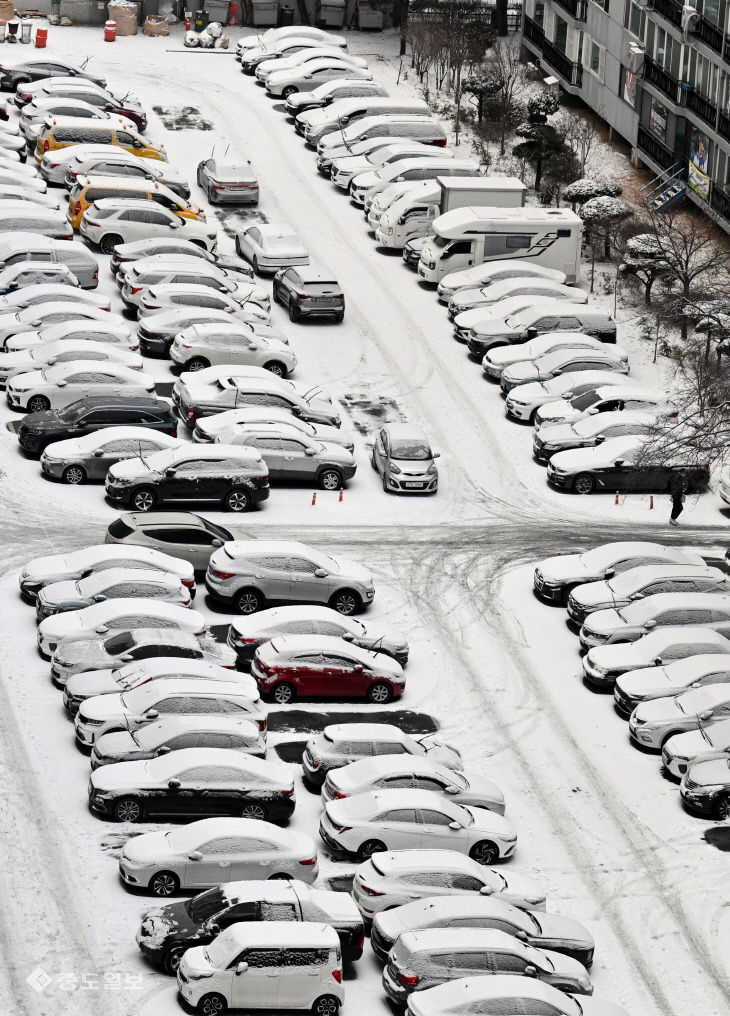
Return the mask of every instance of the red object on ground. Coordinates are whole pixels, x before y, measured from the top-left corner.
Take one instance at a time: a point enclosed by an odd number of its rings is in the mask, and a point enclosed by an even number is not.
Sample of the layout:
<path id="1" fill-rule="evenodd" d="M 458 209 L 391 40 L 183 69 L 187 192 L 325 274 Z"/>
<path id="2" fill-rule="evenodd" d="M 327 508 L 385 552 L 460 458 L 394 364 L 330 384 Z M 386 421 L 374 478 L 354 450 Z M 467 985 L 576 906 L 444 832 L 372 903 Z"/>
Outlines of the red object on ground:
<path id="1" fill-rule="evenodd" d="M 229 5 L 229 10 L 230 14 L 229 21 L 229 26 L 234 27 L 237 23 L 237 18 L 239 6 L 238 3 L 233 0 Z"/>
<path id="2" fill-rule="evenodd" d="M 117 27 L 115 21 L 106 21 L 104 29 L 104 41 L 113 42 L 116 40 L 116 35 Z"/>
<path id="3" fill-rule="evenodd" d="M 45 48 L 47 43 L 48 31 L 48 27 L 39 27 L 36 29 L 35 40 L 35 48 Z"/>

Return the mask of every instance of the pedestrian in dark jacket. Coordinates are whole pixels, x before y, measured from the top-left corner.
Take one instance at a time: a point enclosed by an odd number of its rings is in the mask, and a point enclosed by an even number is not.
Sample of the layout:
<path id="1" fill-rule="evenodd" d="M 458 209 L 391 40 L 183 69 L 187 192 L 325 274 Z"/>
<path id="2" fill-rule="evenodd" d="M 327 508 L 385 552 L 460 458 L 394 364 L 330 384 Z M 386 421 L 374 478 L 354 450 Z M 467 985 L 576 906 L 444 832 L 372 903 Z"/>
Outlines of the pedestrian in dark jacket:
<path id="1" fill-rule="evenodd" d="M 674 472 L 670 480 L 669 489 L 672 504 L 672 508 L 670 518 L 670 524 L 676 526 L 679 524 L 677 520 L 683 510 L 684 502 L 684 479 L 680 473 Z"/>

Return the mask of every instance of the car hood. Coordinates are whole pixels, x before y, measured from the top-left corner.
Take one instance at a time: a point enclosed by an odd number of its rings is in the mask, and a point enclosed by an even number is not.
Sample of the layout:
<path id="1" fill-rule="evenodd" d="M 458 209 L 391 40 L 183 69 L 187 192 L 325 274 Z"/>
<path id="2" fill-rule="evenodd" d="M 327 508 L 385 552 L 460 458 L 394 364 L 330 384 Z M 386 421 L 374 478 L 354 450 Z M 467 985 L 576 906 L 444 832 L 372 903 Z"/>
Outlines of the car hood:
<path id="1" fill-rule="evenodd" d="M 713 760 L 703 761 L 692 766 L 689 771 L 688 777 L 694 784 L 702 786 L 723 785 L 730 783 L 730 769 L 727 759 L 722 758 Z"/>
<path id="2" fill-rule="evenodd" d="M 330 442 L 323 442 L 324 451 L 321 456 L 344 465 L 350 465 L 353 461 L 353 456 L 343 445 Z"/>
<path id="3" fill-rule="evenodd" d="M 464 317 L 473 313 L 475 315 L 475 319 L 471 326 L 479 338 L 498 337 L 504 337 L 506 341 L 509 341 L 511 336 L 520 334 L 518 330 L 508 325 L 504 320 L 497 317 L 487 317 L 483 309 L 465 312 L 465 314 L 460 316 L 459 325 Z"/>
<path id="4" fill-rule="evenodd" d="M 84 597 L 79 594 L 74 581 L 66 580 L 51 583 L 47 585 L 39 592 L 38 597 L 39 601 L 44 605 L 50 606 L 73 603 L 77 604 L 81 607 L 88 605 L 92 602 L 88 597 Z"/>
<path id="5" fill-rule="evenodd" d="M 41 432 L 56 431 L 62 428 L 66 428 L 68 424 L 63 423 L 58 412 L 50 410 L 24 417 L 20 424 L 34 432 Z"/>
<path id="6" fill-rule="evenodd" d="M 116 757 L 125 755 L 141 751 L 139 747 L 135 741 L 131 733 L 127 731 L 113 731 L 101 735 L 95 742 L 95 751 L 98 756 Z"/>
<path id="7" fill-rule="evenodd" d="M 338 557 L 337 562 L 338 568 L 331 573 L 335 577 L 337 577 L 344 581 L 352 580 L 366 586 L 371 586 L 373 583 L 372 573 L 360 563 L 346 558 Z"/>
<path id="8" fill-rule="evenodd" d="M 534 363 L 529 362 L 517 362 L 510 365 L 504 370 L 502 377 L 507 381 L 511 382 L 526 383 L 539 380 L 546 376 Z"/>
<path id="9" fill-rule="evenodd" d="M 560 422 L 575 422 L 575 418 L 582 415 L 579 411 L 572 406 L 568 400 L 562 399 L 558 399 L 545 404 L 540 408 L 537 419 L 541 422 L 541 426 L 546 426 L 556 424 Z"/>
<path id="10" fill-rule="evenodd" d="M 644 667 L 633 671 L 621 677 L 618 683 L 621 690 L 631 697 L 640 698 L 657 695 L 665 695 L 670 693 L 674 687 L 667 669 L 661 666 L 654 667 Z"/>
<path id="11" fill-rule="evenodd" d="M 519 899 L 527 904 L 527 909 L 544 908 L 546 898 L 545 891 L 531 877 L 520 875 L 514 875 L 511 871 L 504 875 L 500 869 L 499 875 L 507 882 L 504 889 L 494 894 L 498 899 L 501 894 L 510 899 Z"/>
<path id="12" fill-rule="evenodd" d="M 616 597 L 606 580 L 588 582 L 577 587 L 572 592 L 572 597 L 579 606 L 591 610 L 596 610 L 600 608 L 609 608 L 612 604 L 626 602 L 620 597 Z"/>
<path id="13" fill-rule="evenodd" d="M 566 944 L 583 949 L 593 949 L 595 945 L 594 939 L 581 923 L 569 917 L 548 913 L 542 914 L 537 918 L 542 930 L 540 940 L 545 943 L 545 948 L 553 948 L 556 943 Z"/>
<path id="14" fill-rule="evenodd" d="M 640 703 L 633 712 L 636 719 L 646 723 L 669 723 L 676 721 L 693 720 L 693 714 L 688 714 L 682 711 L 677 704 L 676 699 L 672 697 L 665 697 Z"/>
<path id="15" fill-rule="evenodd" d="M 516 836 L 515 830 L 509 821 L 497 813 L 476 807 L 467 807 L 475 822 L 468 828 L 473 832 L 479 830 L 506 839 L 510 839 Z"/>
<path id="16" fill-rule="evenodd" d="M 587 568 L 581 559 L 580 555 L 573 554 L 569 555 L 558 555 L 543 560 L 537 565 L 537 569 L 547 582 L 563 582 L 576 580 L 586 582 L 592 578 Z"/>
<path id="17" fill-rule="evenodd" d="M 163 782 L 150 779 L 147 773 L 147 760 L 140 761 L 124 761 L 107 765 L 92 772 L 91 777 L 91 785 L 99 791 L 140 790 L 150 789 L 164 786 Z"/>
<path id="18" fill-rule="evenodd" d="M 594 611 L 585 622 L 586 628 L 597 635 L 609 635 L 617 630 L 626 627 L 628 623 L 615 608 L 608 608 Z M 640 627 L 632 625 L 631 627 Z"/>
<path id="19" fill-rule="evenodd" d="M 563 451 L 556 454 L 552 460 L 556 468 L 561 468 L 568 471 L 573 471 L 581 469 L 598 469 L 612 464 L 615 456 L 600 452 L 598 448 L 590 447 Z"/>
<path id="20" fill-rule="evenodd" d="M 588 660 L 602 670 L 623 672 L 633 670 L 647 665 L 652 661 L 646 658 L 646 653 L 641 650 L 640 645 L 641 639 L 636 642 L 615 644 L 591 648 L 587 655 Z"/>
<path id="21" fill-rule="evenodd" d="M 100 668 L 108 658 L 104 650 L 102 640 L 81 639 L 62 643 L 56 650 L 53 658 L 60 666 L 69 667 L 84 665 L 89 669 L 94 669 L 94 663 Z"/>
<path id="22" fill-rule="evenodd" d="M 112 476 L 122 479 L 134 479 L 143 477 L 151 481 L 159 477 L 160 473 L 158 471 L 146 468 L 138 457 L 118 462 L 111 466 L 108 472 Z"/>
<path id="23" fill-rule="evenodd" d="M 121 698 L 121 694 L 115 693 L 96 696 L 89 699 L 80 706 L 79 715 L 83 719 L 104 721 L 124 717 L 124 708 Z"/>
<path id="24" fill-rule="evenodd" d="M 572 428 L 571 424 L 555 423 L 551 423 L 540 428 L 538 434 L 541 441 L 547 444 L 562 444 L 571 441 L 578 441 L 583 440 Z"/>
<path id="25" fill-rule="evenodd" d="M 171 860 L 177 856 L 172 850 L 167 839 L 167 833 L 163 831 L 156 831 L 133 837 L 127 840 L 122 850 L 122 858 L 133 863 L 150 863 Z"/>
<path id="26" fill-rule="evenodd" d="M 152 948 L 161 947 L 169 933 L 188 936 L 196 934 L 201 927 L 193 921 L 188 911 L 189 900 L 150 910 L 143 914 L 141 925 L 145 944 Z"/>
<path id="27" fill-rule="evenodd" d="M 45 453 L 46 458 L 59 460 L 66 457 L 75 456 L 88 455 L 92 454 L 79 439 L 68 439 L 52 443 L 46 448 Z"/>
<path id="28" fill-rule="evenodd" d="M 428 737 L 420 738 L 422 744 L 425 749 L 427 757 L 432 761 L 441 763 L 451 768 L 459 770 L 463 769 L 463 764 L 461 759 L 456 750 L 451 746 L 435 738 Z"/>
<path id="29" fill-rule="evenodd" d="M 358 174 L 352 181 L 352 187 L 359 189 L 368 189 L 381 182 L 381 179 L 376 172 L 371 170 Z"/>
<path id="30" fill-rule="evenodd" d="M 15 389 L 27 388 L 40 386 L 50 383 L 45 380 L 42 370 L 36 369 L 18 374 L 12 378 L 9 384 Z"/>
<path id="31" fill-rule="evenodd" d="M 101 669 L 86 671 L 70 678 L 67 684 L 68 695 L 80 695 L 86 698 L 106 694 L 119 692 L 119 684 L 115 681 L 113 669 Z"/>
<path id="32" fill-rule="evenodd" d="M 320 909 L 327 919 L 327 923 L 336 922 L 340 925 L 347 923 L 360 924 L 362 920 L 353 899 L 348 893 L 342 892 L 334 893 L 328 890 L 321 890 L 313 889 L 306 895 L 313 905 Z M 307 907 L 305 902 L 302 909 L 306 913 Z"/>
<path id="33" fill-rule="evenodd" d="M 345 157 L 338 157 L 333 164 L 333 171 L 341 170 L 347 172 L 358 174 L 363 174 L 369 172 L 368 168 L 371 164 L 367 158 L 363 156 L 347 156 Z"/>

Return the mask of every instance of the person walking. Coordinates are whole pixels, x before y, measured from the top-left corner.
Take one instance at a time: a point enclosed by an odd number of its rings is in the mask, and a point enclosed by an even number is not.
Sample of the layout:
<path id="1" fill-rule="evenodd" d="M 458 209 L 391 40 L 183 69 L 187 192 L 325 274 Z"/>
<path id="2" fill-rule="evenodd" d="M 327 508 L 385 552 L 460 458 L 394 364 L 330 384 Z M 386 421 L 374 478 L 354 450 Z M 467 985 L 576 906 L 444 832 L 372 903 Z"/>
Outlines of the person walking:
<path id="1" fill-rule="evenodd" d="M 674 526 L 678 526 L 678 516 L 683 512 L 685 498 L 684 493 L 684 479 L 680 473 L 674 472 L 670 480 L 669 491 L 672 503 L 672 508 L 670 518 L 670 524 Z"/>

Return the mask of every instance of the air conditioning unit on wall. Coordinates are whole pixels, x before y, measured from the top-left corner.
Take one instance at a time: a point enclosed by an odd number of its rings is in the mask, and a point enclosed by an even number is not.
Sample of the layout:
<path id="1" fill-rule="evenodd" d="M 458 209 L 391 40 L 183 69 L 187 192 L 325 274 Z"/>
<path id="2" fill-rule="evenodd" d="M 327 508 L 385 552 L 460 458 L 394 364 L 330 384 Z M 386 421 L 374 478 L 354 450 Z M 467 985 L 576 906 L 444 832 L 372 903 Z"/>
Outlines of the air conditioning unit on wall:
<path id="1" fill-rule="evenodd" d="M 642 69 L 645 57 L 645 49 L 636 43 L 629 43 L 627 54 L 627 69 L 633 74 L 638 74 Z"/>

